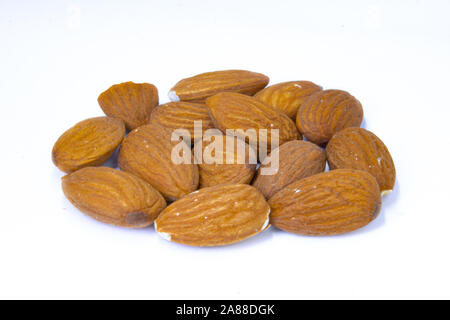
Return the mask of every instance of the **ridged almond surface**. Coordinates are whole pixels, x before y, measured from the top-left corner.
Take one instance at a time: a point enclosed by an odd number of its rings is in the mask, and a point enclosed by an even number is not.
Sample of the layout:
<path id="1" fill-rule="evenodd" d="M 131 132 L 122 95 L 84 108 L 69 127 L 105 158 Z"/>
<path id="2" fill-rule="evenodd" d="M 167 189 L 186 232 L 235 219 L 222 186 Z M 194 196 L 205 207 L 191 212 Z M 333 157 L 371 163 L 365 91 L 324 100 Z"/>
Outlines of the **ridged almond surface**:
<path id="1" fill-rule="evenodd" d="M 193 246 L 217 246 L 230 244 L 241 241 L 259 233 L 268 227 L 270 208 L 261 193 L 249 185 L 239 184 L 233 185 L 218 186 L 202 189 L 188 195 L 168 206 L 160 215 L 155 222 L 155 229 L 162 236 L 170 241 Z"/>
<path id="2" fill-rule="evenodd" d="M 102 222 L 118 226 L 139 228 L 149 226 L 166 206 L 164 198 L 148 183 L 132 174 L 109 168 L 103 167 L 88 167 L 75 172 L 62 178 L 63 191 L 68 199 L 73 205 L 86 214 L 95 219 Z"/>
<path id="3" fill-rule="evenodd" d="M 342 169 L 338 169 L 316 175 L 294 182 L 275 194 L 269 201 L 271 208 L 271 223 L 279 229 L 297 234 L 321 236 L 326 235 L 336 235 L 350 232 L 365 226 L 378 216 L 381 206 L 381 198 L 378 185 L 374 177 L 365 171 Z"/>
<path id="4" fill-rule="evenodd" d="M 284 113 L 291 118 L 295 119 L 299 108 L 304 101 L 311 95 L 322 90 L 322 87 L 315 84 L 309 81 L 290 81 L 272 85 L 258 92 L 254 97 L 258 100 L 271 106 L 278 112 Z"/>
<path id="5" fill-rule="evenodd" d="M 194 121 L 202 121 L 202 130 L 203 134 L 205 131 L 214 127 L 209 115 L 208 110 L 205 104 L 200 104 L 185 102 L 171 102 L 160 106 L 159 106 L 153 110 L 151 117 L 150 123 L 156 123 L 172 130 L 181 129 L 185 129 L 189 131 L 192 141 L 192 142 L 202 137 L 194 134 Z"/>
<path id="6" fill-rule="evenodd" d="M 194 150 L 194 155 L 197 161 L 199 169 L 200 184 L 200 188 L 210 187 L 218 185 L 229 184 L 246 184 L 250 183 L 256 171 L 257 155 L 255 150 L 242 140 L 236 137 L 220 135 L 212 136 L 210 141 L 198 141 Z M 230 142 L 227 144 L 227 139 Z M 202 144 L 201 147 L 197 144 Z M 197 150 L 202 152 L 196 152 Z"/>
<path id="7" fill-rule="evenodd" d="M 203 102 L 209 97 L 221 92 L 235 92 L 249 95 L 253 95 L 265 87 L 269 83 L 269 78 L 263 74 L 242 70 L 225 70 L 205 73 L 181 80 L 173 87 L 169 93 L 169 98 L 173 101 Z"/>
<path id="8" fill-rule="evenodd" d="M 171 201 L 179 198 L 197 189 L 199 180 L 197 165 L 194 165 L 191 157 L 191 164 L 175 164 L 171 159 L 172 150 L 178 142 L 171 142 L 171 131 L 155 124 L 150 124 L 138 128 L 132 131 L 124 140 L 120 149 L 118 161 L 121 169 L 132 173 L 142 178 L 148 182 L 159 191 L 167 200 Z"/>
<path id="9" fill-rule="evenodd" d="M 329 141 L 333 135 L 339 131 L 348 127 L 359 127 L 363 118 L 363 110 L 360 102 L 347 92 L 339 90 L 327 90 L 320 91 L 310 96 L 300 107 L 297 114 L 296 123 L 298 128 L 303 135 L 310 141 L 320 145 Z"/>
<path id="10" fill-rule="evenodd" d="M 305 141 L 293 140 L 282 145 L 277 149 L 273 150 L 271 153 L 263 162 L 257 173 L 253 186 L 257 188 L 268 199 L 280 190 L 291 183 L 296 181 L 324 171 L 326 163 L 326 159 L 325 152 L 315 144 Z M 275 161 L 278 151 L 278 172 L 273 175 L 261 175 L 262 168 L 269 168 L 273 165 L 269 162 L 272 160 Z"/>
<path id="11" fill-rule="evenodd" d="M 157 106 L 159 101 L 157 88 L 154 85 L 146 83 L 142 83 L 124 82 L 126 83 L 117 84 L 112 86 L 98 97 L 98 102 L 104 112 L 107 116 L 114 117 L 123 120 L 128 130 L 132 130 L 148 123 L 152 110 Z"/>
<path id="12" fill-rule="evenodd" d="M 329 142 L 326 148 L 326 151 L 330 169 L 356 169 L 366 171 L 370 173 L 376 178 L 381 190 L 383 194 L 389 193 L 394 188 L 396 174 L 395 167 L 391 156 L 386 146 L 376 135 L 369 131 L 362 128 L 347 128 L 337 133 Z"/>
<path id="13" fill-rule="evenodd" d="M 226 129 L 243 129 L 241 130 L 255 129 L 259 137 L 259 129 L 267 129 L 267 139 L 258 139 L 259 146 L 262 144 L 267 146 L 269 152 L 271 148 L 271 129 L 279 129 L 279 145 L 291 140 L 302 139 L 293 121 L 286 115 L 275 111 L 269 106 L 251 97 L 237 93 L 220 93 L 207 99 L 207 104 L 211 118 L 216 127 L 226 134 Z M 246 141 L 249 141 L 246 136 Z"/>
<path id="14" fill-rule="evenodd" d="M 73 172 L 83 167 L 100 165 L 107 161 L 123 140 L 125 133 L 125 128 L 124 124 L 121 120 L 107 117 L 99 117 L 85 120 L 77 124 L 64 133 L 57 141 L 54 146 L 52 152 L 52 159 L 55 165 L 61 170 L 68 173 Z"/>

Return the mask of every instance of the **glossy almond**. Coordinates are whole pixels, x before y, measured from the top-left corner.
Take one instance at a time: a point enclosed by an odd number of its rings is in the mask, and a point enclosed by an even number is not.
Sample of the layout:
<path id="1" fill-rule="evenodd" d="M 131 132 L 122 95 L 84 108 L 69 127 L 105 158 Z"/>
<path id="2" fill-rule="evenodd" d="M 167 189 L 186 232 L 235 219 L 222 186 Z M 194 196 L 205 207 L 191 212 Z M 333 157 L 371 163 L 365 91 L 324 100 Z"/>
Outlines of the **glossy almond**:
<path id="1" fill-rule="evenodd" d="M 340 169 L 342 168 L 363 170 L 368 172 L 376 178 L 382 193 L 386 194 L 392 191 L 395 183 L 396 172 L 392 158 L 386 146 L 376 135 L 369 131 L 362 128 L 347 128 L 337 133 L 329 142 L 326 148 L 327 158 L 331 169 Z"/>
<path id="2" fill-rule="evenodd" d="M 160 106 L 159 106 L 153 110 L 151 117 L 150 123 L 156 123 L 172 130 L 181 129 L 187 129 L 193 142 L 202 137 L 201 134 L 207 130 L 213 128 L 213 124 L 210 118 L 206 105 L 186 102 L 171 102 Z M 198 133 L 194 132 L 194 121 L 201 121 L 201 125 L 202 132 Z"/>
<path id="3" fill-rule="evenodd" d="M 310 96 L 315 93 L 322 90 L 322 87 L 315 84 L 309 81 L 291 81 L 277 84 L 268 87 L 255 94 L 255 98 L 260 101 L 267 104 L 272 107 L 278 112 L 284 113 L 291 118 L 295 119 L 299 108 L 304 101 Z"/>
<path id="4" fill-rule="evenodd" d="M 69 173 L 88 166 L 97 166 L 103 164 L 114 152 L 123 140 L 125 133 L 125 126 L 121 120 L 107 117 L 99 117 L 85 120 L 77 124 L 64 133 L 57 141 L 54 146 L 52 152 L 52 159 L 55 165 L 62 171 Z"/>
<path id="5" fill-rule="evenodd" d="M 267 150 L 270 151 L 272 142 L 271 137 L 271 129 L 279 129 L 279 145 L 291 140 L 302 139 L 293 121 L 286 115 L 275 111 L 270 107 L 252 97 L 236 93 L 220 93 L 206 100 L 210 115 L 216 127 L 226 134 L 226 129 L 240 129 L 245 130 L 252 129 L 256 130 L 257 135 L 260 136 L 260 129 L 267 129 L 267 138 L 258 140 L 259 146 L 263 145 L 267 146 Z"/>
<path id="6" fill-rule="evenodd" d="M 326 163 L 326 159 L 325 152 L 319 147 L 312 143 L 304 141 L 294 140 L 281 145 L 278 149 L 273 150 L 271 153 L 263 162 L 257 173 L 253 186 L 257 188 L 267 199 L 286 186 L 293 182 L 324 171 Z M 278 170 L 275 174 L 261 175 L 263 168 L 272 168 L 276 166 L 276 157 L 278 157 Z M 273 165 L 270 161 L 274 161 Z"/>
<path id="7" fill-rule="evenodd" d="M 359 127 L 363 118 L 363 110 L 360 102 L 347 92 L 339 90 L 327 90 L 320 91 L 310 96 L 301 106 L 298 111 L 296 121 L 297 126 L 301 133 L 310 141 L 320 145 L 328 142 L 335 133 L 348 127 Z"/>
<path id="8" fill-rule="evenodd" d="M 186 196 L 170 205 L 160 214 L 155 223 L 155 230 L 166 239 L 178 243 L 194 246 L 217 246 L 230 244 L 241 241 L 257 234 L 268 227 L 270 209 L 262 194 L 249 185 L 240 184 L 236 185 L 217 186 L 203 189 Z"/>
<path id="9" fill-rule="evenodd" d="M 138 128 L 132 131 L 124 140 L 120 149 L 118 161 L 121 169 L 132 173 L 142 178 L 148 182 L 159 191 L 167 200 L 171 201 L 179 198 L 197 189 L 199 180 L 197 165 L 194 165 L 191 157 L 191 164 L 180 163 L 176 164 L 171 160 L 172 149 L 180 142 L 171 142 L 171 135 L 172 132 L 162 127 L 155 124 L 150 124 Z"/>
<path id="10" fill-rule="evenodd" d="M 123 120 L 128 130 L 132 130 L 148 123 L 152 110 L 157 106 L 159 101 L 157 88 L 154 85 L 146 83 L 142 83 L 124 82 L 126 83 L 117 84 L 112 86 L 98 97 L 98 102 L 104 112 L 107 116 L 114 117 Z"/>
<path id="11" fill-rule="evenodd" d="M 62 181 L 63 191 L 70 202 L 81 211 L 93 218 L 102 222 L 118 226 L 139 228 L 149 226 L 166 206 L 164 198 L 148 183 L 132 174 L 109 168 L 103 167 L 88 167 L 63 177 Z"/>
<path id="12" fill-rule="evenodd" d="M 378 185 L 374 177 L 365 171 L 342 169 L 338 169 L 316 175 L 294 182 L 275 194 L 269 201 L 272 210 L 271 215 L 271 223 L 278 228 L 292 233 L 321 236 L 328 235 L 336 235 L 350 232 L 365 226 L 378 216 L 381 206 L 381 198 Z"/>
<path id="13" fill-rule="evenodd" d="M 194 155 L 199 167 L 200 188 L 226 184 L 246 184 L 250 183 L 256 171 L 257 155 L 255 150 L 242 140 L 235 137 L 222 135 L 219 130 L 219 134 L 208 137 L 209 141 L 198 141 L 194 148 Z"/>
<path id="14" fill-rule="evenodd" d="M 205 73 L 181 80 L 173 87 L 169 93 L 169 98 L 173 101 L 203 102 L 209 97 L 221 92 L 235 92 L 249 95 L 253 95 L 265 87 L 269 83 L 269 78 L 263 74 L 242 70 L 225 70 Z"/>

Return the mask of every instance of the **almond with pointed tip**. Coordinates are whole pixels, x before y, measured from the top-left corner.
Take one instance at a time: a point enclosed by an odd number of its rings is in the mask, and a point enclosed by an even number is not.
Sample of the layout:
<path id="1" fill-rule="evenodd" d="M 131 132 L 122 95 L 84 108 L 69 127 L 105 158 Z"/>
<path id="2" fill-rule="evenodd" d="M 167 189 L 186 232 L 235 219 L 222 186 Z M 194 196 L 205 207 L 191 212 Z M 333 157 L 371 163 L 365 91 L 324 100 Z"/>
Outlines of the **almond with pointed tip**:
<path id="1" fill-rule="evenodd" d="M 80 122 L 68 130 L 58 139 L 53 148 L 52 153 L 52 159 L 55 165 L 61 170 L 67 173 L 70 173 L 82 168 L 89 166 L 97 166 L 102 164 L 108 160 L 123 140 L 125 133 L 125 127 L 123 122 L 118 119 L 106 117 L 97 117 L 88 119 Z"/>
<path id="2" fill-rule="evenodd" d="M 282 145 L 277 149 L 273 150 L 269 156 L 264 160 L 261 166 L 258 170 L 253 186 L 257 188 L 268 199 L 280 190 L 291 183 L 324 171 L 326 164 L 326 159 L 325 152 L 315 144 L 305 141 L 293 140 Z M 278 162 L 278 171 L 274 174 L 261 175 L 263 169 L 275 168 Z M 278 156 L 278 161 L 276 159 Z"/>
<path id="3" fill-rule="evenodd" d="M 265 87 L 269 83 L 269 78 L 263 74 L 242 70 L 227 70 L 223 71 L 219 71 L 204 73 L 179 81 L 169 92 L 169 98 L 173 101 L 203 102 L 209 97 L 221 92 L 235 92 L 249 95 L 253 95 Z"/>
<path id="4" fill-rule="evenodd" d="M 360 102 L 347 92 L 340 90 L 327 90 L 320 91 L 310 96 L 299 108 L 296 119 L 296 124 L 300 132 L 311 142 L 321 145 L 327 143 L 335 133 L 348 127 L 359 127 L 363 118 L 363 110 Z"/>
<path id="5" fill-rule="evenodd" d="M 177 199 L 197 189 L 199 181 L 198 169 L 191 156 L 189 164 L 183 163 L 177 164 L 172 161 L 172 151 L 179 144 L 185 142 L 171 141 L 171 131 L 165 128 L 155 124 L 151 124 L 134 129 L 124 140 L 119 153 L 118 162 L 121 169 L 125 171 L 130 172 L 147 181 L 160 192 L 167 200 L 172 201 Z"/>
<path id="6" fill-rule="evenodd" d="M 201 134 L 194 132 L 194 121 L 201 121 L 201 125 L 202 133 L 214 127 L 209 115 L 208 110 L 205 104 L 192 103 L 186 102 L 172 102 L 156 107 L 153 111 L 150 118 L 150 123 L 156 123 L 169 129 L 173 130 L 180 129 L 187 129 L 193 142 L 201 137 Z"/>
<path id="7" fill-rule="evenodd" d="M 338 169 L 309 177 L 295 182 L 285 187 L 268 200 L 271 207 L 271 222 L 275 227 L 288 232 L 306 235 L 322 236 L 344 234 L 361 228 L 368 224 L 378 216 L 381 206 L 381 197 L 376 179 L 370 174 L 364 171 L 343 169 Z"/>
<path id="8" fill-rule="evenodd" d="M 292 81 L 280 83 L 267 87 L 253 96 L 258 100 L 272 107 L 278 112 L 284 113 L 291 118 L 295 119 L 298 110 L 302 103 L 311 95 L 322 90 L 322 87 L 315 84 L 309 81 Z"/>
<path id="9" fill-rule="evenodd" d="M 329 142 L 326 148 L 326 151 L 330 169 L 355 169 L 367 171 L 376 178 L 383 196 L 391 192 L 395 184 L 396 173 L 394 164 L 391 156 L 385 144 L 373 133 L 363 128 L 347 128 L 337 133 Z"/>
<path id="10" fill-rule="evenodd" d="M 238 184 L 205 188 L 184 197 L 168 206 L 159 216 L 155 222 L 155 229 L 161 236 L 170 241 L 193 246 L 218 246 L 232 244 L 246 239 L 255 235 L 268 228 L 270 209 L 262 194 L 250 185 Z"/>
<path id="11" fill-rule="evenodd" d="M 140 83 L 127 82 L 114 85 L 98 96 L 98 102 L 104 112 L 107 116 L 114 117 L 123 120 L 128 130 L 132 130 L 148 123 L 152 110 L 157 106 L 159 101 L 157 88 L 153 85 L 148 83 Z"/>
<path id="12" fill-rule="evenodd" d="M 69 201 L 82 212 L 99 221 L 110 224 L 125 227 L 141 228 L 151 225 L 161 211 L 166 207 L 166 203 L 161 194 L 145 181 L 131 174 L 110 168 L 102 167 L 88 167 L 77 171 L 62 178 L 62 185 L 64 193 Z"/>
<path id="13" fill-rule="evenodd" d="M 212 97 L 208 98 L 206 102 L 208 107 L 211 118 L 216 127 L 226 134 L 227 129 L 240 130 L 245 130 L 254 129 L 258 138 L 258 148 L 262 145 L 267 146 L 267 150 L 270 151 L 272 142 L 271 135 L 272 137 L 271 129 L 278 129 L 279 146 L 290 140 L 302 139 L 293 121 L 286 115 L 275 111 L 270 107 L 252 97 L 237 93 L 220 93 Z M 267 134 L 266 138 L 261 138 L 260 133 L 261 128 L 267 130 Z M 246 143 L 250 139 L 246 136 Z"/>

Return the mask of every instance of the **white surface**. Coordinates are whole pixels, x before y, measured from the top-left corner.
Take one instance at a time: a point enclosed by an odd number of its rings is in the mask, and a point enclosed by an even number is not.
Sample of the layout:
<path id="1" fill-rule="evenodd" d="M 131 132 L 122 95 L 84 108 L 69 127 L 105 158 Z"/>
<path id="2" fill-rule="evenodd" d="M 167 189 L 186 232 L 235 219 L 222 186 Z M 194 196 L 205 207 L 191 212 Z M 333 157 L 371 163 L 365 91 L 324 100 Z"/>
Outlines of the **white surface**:
<path id="1" fill-rule="evenodd" d="M 1 195 L 0 248 L 0 298 L 280 298 L 450 298 L 450 242 L 449 175 L 447 167 L 449 143 L 450 5 L 450 1 L 195 1 L 0 1 L 0 91 L 2 116 Z M 179 79 L 204 72 L 232 68 L 248 69 L 269 75 L 272 83 L 291 80 L 311 80 L 326 87 L 348 90 L 362 102 L 365 113 L 365 127 L 375 132 L 388 146 L 396 164 L 398 181 L 394 193 L 385 198 L 381 216 L 369 226 L 349 235 L 326 238 L 301 237 L 271 229 L 243 243 L 223 248 L 197 249 L 169 243 L 157 235 L 154 229 L 128 230 L 101 224 L 80 213 L 65 200 L 60 187 L 61 173 L 51 163 L 51 148 L 61 133 L 80 120 L 102 114 L 96 100 L 99 93 L 113 84 L 125 81 L 150 82 L 158 87 L 162 103 L 168 101 L 167 92 Z"/>

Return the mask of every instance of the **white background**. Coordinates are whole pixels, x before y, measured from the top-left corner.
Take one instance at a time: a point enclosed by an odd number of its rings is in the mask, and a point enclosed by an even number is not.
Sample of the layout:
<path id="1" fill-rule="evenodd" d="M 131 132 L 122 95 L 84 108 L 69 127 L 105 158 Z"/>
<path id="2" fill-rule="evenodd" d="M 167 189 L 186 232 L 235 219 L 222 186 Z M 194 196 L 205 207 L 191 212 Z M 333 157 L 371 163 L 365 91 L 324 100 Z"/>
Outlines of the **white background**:
<path id="1" fill-rule="evenodd" d="M 8 1 L 0 0 L 0 102 L 2 114 L 0 237 L 0 298 L 97 298 L 210 299 L 393 298 L 450 298 L 450 225 L 448 156 L 449 148 L 450 1 L 243 1 Z M 125 81 L 150 82 L 158 86 L 161 102 L 166 102 L 168 89 L 182 78 L 203 72 L 232 68 L 246 69 L 270 75 L 272 83 L 291 80 L 311 80 L 327 88 L 346 89 L 362 102 L 365 113 L 364 126 L 378 135 L 390 149 L 396 165 L 398 181 L 394 193 L 385 198 L 381 216 L 366 228 L 345 236 L 317 238 L 293 235 L 272 229 L 240 244 L 221 248 L 200 249 L 173 244 L 159 238 L 152 229 L 128 230 L 101 224 L 75 210 L 61 193 L 60 178 L 64 175 L 51 163 L 51 148 L 60 134 L 80 120 L 103 114 L 96 101 L 98 94 L 113 84 Z"/>

